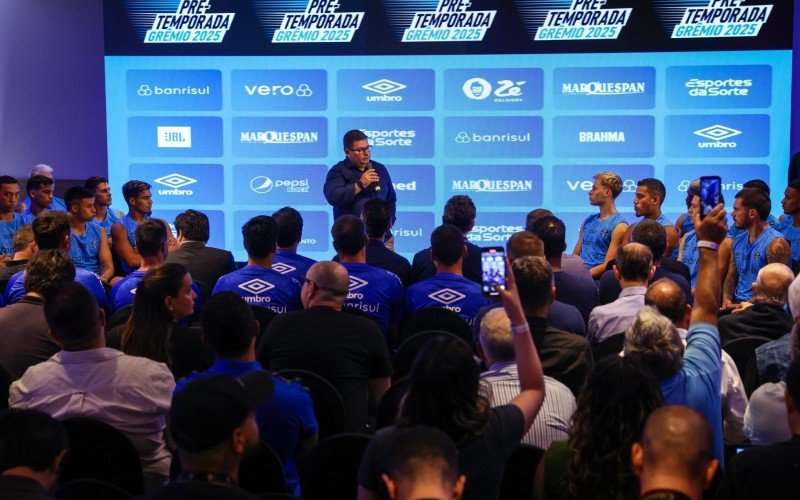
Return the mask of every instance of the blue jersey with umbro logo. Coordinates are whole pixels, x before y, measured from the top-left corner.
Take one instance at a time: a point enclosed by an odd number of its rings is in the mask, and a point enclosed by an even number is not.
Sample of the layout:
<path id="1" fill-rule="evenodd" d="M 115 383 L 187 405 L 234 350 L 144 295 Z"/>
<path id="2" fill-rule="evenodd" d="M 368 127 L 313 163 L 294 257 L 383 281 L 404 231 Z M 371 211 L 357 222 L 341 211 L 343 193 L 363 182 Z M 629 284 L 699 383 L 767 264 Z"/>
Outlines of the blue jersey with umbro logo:
<path id="1" fill-rule="evenodd" d="M 300 293 L 301 283 L 296 279 L 279 273 L 271 269 L 256 265 L 247 265 L 241 269 L 220 277 L 213 290 L 212 295 L 222 291 L 231 291 L 241 296 L 249 304 L 267 308 L 277 313 L 281 313 L 303 309 L 300 299 Z"/>
<path id="2" fill-rule="evenodd" d="M 388 333 L 389 323 L 398 322 L 402 319 L 403 309 L 404 291 L 400 279 L 394 274 L 384 269 L 364 263 L 342 263 L 349 273 L 350 281 L 348 294 L 344 305 L 359 309 L 375 317 L 384 334 Z"/>
<path id="3" fill-rule="evenodd" d="M 280 274 L 294 278 L 300 282 L 305 276 L 308 270 L 316 261 L 292 251 L 278 249 L 275 254 L 272 265 L 272 269 Z"/>
<path id="4" fill-rule="evenodd" d="M 116 283 L 111 290 L 111 309 L 113 313 L 124 307 L 133 304 L 137 287 L 147 272 L 139 269 L 137 269 Z M 202 310 L 203 298 L 201 292 L 193 280 L 192 289 L 196 295 L 194 309 L 195 314 Z"/>
<path id="5" fill-rule="evenodd" d="M 441 307 L 449 309 L 457 313 L 471 325 L 479 309 L 488 303 L 486 299 L 482 294 L 480 285 L 460 275 L 449 273 L 440 273 L 413 285 L 406 290 L 405 301 L 405 308 L 407 316 L 418 310 L 429 307 Z"/>

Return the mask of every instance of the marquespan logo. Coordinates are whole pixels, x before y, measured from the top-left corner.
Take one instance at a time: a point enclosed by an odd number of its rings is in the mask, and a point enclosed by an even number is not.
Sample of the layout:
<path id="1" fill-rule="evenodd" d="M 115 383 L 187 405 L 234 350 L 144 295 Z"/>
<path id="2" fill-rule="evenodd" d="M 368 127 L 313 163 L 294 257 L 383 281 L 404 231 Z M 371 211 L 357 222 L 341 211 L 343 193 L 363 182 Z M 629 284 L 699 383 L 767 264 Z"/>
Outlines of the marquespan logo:
<path id="1" fill-rule="evenodd" d="M 285 263 L 272 263 L 271 269 L 283 275 L 296 271 L 296 267 L 290 265 Z"/>
<path id="2" fill-rule="evenodd" d="M 349 276 L 349 291 L 354 291 L 365 286 L 369 284 L 368 281 L 362 279 L 354 276 Z"/>
<path id="3" fill-rule="evenodd" d="M 439 0 L 434 11 L 424 11 L 418 10 L 423 2 L 404 0 L 384 0 L 383 3 L 386 10 L 388 19 L 403 42 L 473 42 L 482 41 L 487 31 L 492 27 L 497 10 L 470 10 L 472 3 L 468 0 Z"/>
<path id="4" fill-rule="evenodd" d="M 302 4 L 298 1 L 292 2 L 269 0 L 253 0 L 253 7 L 259 20 L 272 43 L 344 43 L 352 41 L 364 18 L 364 12 L 340 12 L 340 0 L 309 0 L 305 6 L 305 10 L 287 11 L 287 4 Z"/>
<path id="5" fill-rule="evenodd" d="M 243 144 L 302 144 L 317 143 L 319 140 L 319 133 L 315 131 L 286 131 L 267 130 L 263 131 L 240 131 L 240 142 Z"/>
<path id="6" fill-rule="evenodd" d="M 498 88 L 493 88 L 493 86 L 488 80 L 478 77 L 466 80 L 462 87 L 462 91 L 467 98 L 474 100 L 482 100 L 486 99 L 491 95 L 495 95 L 494 102 L 521 102 L 523 93 L 522 87 L 527 81 L 500 80 L 496 82 Z"/>
<path id="7" fill-rule="evenodd" d="M 468 180 L 452 180 L 452 191 L 468 191 L 482 193 L 498 193 L 525 192 L 533 190 L 533 181 L 524 179 L 472 179 Z"/>
<path id="8" fill-rule="evenodd" d="M 427 296 L 430 298 L 445 305 L 449 305 L 459 301 L 466 297 L 464 294 L 448 288 L 444 288 L 430 294 Z"/>
<path id="9" fill-rule="evenodd" d="M 566 82 L 562 83 L 561 90 L 562 95 L 602 96 L 646 94 L 646 83 L 634 81 L 628 82 L 608 82 L 594 81 L 592 82 Z"/>
<path id="10" fill-rule="evenodd" d="M 724 142 L 725 140 L 742 134 L 742 131 L 721 125 L 714 125 L 693 132 L 695 135 L 712 140 L 708 142 L 698 142 L 698 147 L 703 148 L 733 148 L 737 147 L 737 143 L 732 141 Z"/>
<path id="11" fill-rule="evenodd" d="M 533 39 L 537 41 L 547 41 L 617 39 L 619 35 L 628 23 L 633 9 L 629 8 L 605 8 L 606 0 L 556 0 L 548 2 L 549 6 L 558 5 L 564 5 L 562 9 L 554 9 L 542 8 L 542 0 L 516 0 L 520 16 Z"/>
<path id="12" fill-rule="evenodd" d="M 656 11 L 672 38 L 715 38 L 738 37 L 753 37 L 758 35 L 763 24 L 767 22 L 772 11 L 773 5 L 750 5 L 747 0 L 684 0 L 677 2 L 673 0 L 653 0 Z"/>
<path id="13" fill-rule="evenodd" d="M 211 12 L 212 0 L 179 0 L 177 9 L 173 12 L 152 12 L 153 5 L 165 2 L 153 2 L 149 0 L 128 0 L 126 4 L 129 12 L 129 17 L 134 26 L 143 38 L 144 43 L 221 43 L 233 23 L 235 13 L 227 13 Z"/>
<path id="14" fill-rule="evenodd" d="M 260 279 L 256 278 L 245 282 L 238 285 L 238 288 L 255 295 L 259 295 L 276 287 L 275 285 Z"/>

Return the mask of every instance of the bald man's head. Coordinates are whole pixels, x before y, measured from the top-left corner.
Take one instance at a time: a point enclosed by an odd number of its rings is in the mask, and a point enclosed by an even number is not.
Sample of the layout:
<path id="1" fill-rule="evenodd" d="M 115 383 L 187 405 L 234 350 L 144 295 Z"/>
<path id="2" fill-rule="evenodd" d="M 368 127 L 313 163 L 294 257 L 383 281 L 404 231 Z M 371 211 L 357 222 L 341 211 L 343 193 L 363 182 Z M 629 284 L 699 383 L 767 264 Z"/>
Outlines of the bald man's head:
<path id="1" fill-rule="evenodd" d="M 785 305 L 788 300 L 788 289 L 794 279 L 794 275 L 791 269 L 783 263 L 773 263 L 765 266 L 759 270 L 756 283 L 757 285 L 758 295 L 772 301 Z"/>
<path id="2" fill-rule="evenodd" d="M 309 294 L 305 293 L 301 293 L 301 297 L 304 307 L 310 307 L 321 300 L 343 304 L 348 292 L 349 286 L 349 274 L 345 267 L 336 262 L 330 261 L 320 261 L 311 266 L 306 274 L 306 280 L 311 282 L 304 283 L 303 287 L 313 287 L 313 295 L 309 304 Z"/>
<path id="3" fill-rule="evenodd" d="M 621 277 L 628 281 L 639 282 L 646 282 L 649 278 L 653 259 L 653 255 L 650 249 L 643 244 L 631 242 L 618 248 L 616 258 L 616 267 Z"/>
<path id="4" fill-rule="evenodd" d="M 651 413 L 646 422 L 641 441 L 642 459 L 641 466 L 651 474 L 670 475 L 692 480 L 705 482 L 709 466 L 713 459 L 713 431 L 704 417 L 695 410 L 685 406 L 667 406 L 658 409 Z M 713 469 L 710 474 L 713 478 Z"/>
<path id="5" fill-rule="evenodd" d="M 645 304 L 656 307 L 660 313 L 668 318 L 677 328 L 685 328 L 687 320 L 687 311 L 690 311 L 687 307 L 686 297 L 681 287 L 673 281 L 666 278 L 662 278 L 653 283 L 649 286 L 645 295 Z"/>

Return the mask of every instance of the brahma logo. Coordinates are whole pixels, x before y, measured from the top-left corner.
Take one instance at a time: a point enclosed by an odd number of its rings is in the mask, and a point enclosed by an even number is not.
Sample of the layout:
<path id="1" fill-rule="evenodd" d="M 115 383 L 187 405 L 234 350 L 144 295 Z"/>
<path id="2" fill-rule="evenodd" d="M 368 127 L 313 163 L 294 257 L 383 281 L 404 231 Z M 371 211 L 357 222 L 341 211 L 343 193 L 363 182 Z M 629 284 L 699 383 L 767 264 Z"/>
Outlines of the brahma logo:
<path id="1" fill-rule="evenodd" d="M 366 101 L 371 102 L 398 102 L 403 100 L 403 97 L 398 95 L 394 96 L 389 95 L 404 89 L 408 87 L 404 84 L 400 83 L 384 78 L 361 86 L 362 88 L 380 95 L 370 95 L 366 96 Z"/>
<path id="2" fill-rule="evenodd" d="M 579 142 L 584 143 L 588 142 L 593 143 L 625 143 L 625 131 L 579 131 Z"/>
<path id="3" fill-rule="evenodd" d="M 498 88 L 493 90 L 492 84 L 484 78 L 476 77 L 468 80 L 463 84 L 462 89 L 464 95 L 470 99 L 477 100 L 484 100 L 493 94 L 495 97 L 494 102 L 522 102 L 522 87 L 527 81 L 500 80 L 497 82 Z"/>
<path id="4" fill-rule="evenodd" d="M 173 173 L 153 180 L 157 183 L 168 187 L 172 189 L 160 189 L 156 192 L 160 195 L 175 196 L 186 196 L 194 194 L 193 190 L 188 190 L 178 189 L 195 183 L 197 183 L 196 179 L 176 173 Z"/>
<path id="5" fill-rule="evenodd" d="M 737 147 L 737 143 L 732 141 L 726 142 L 722 142 L 725 140 L 740 135 L 742 131 L 721 125 L 714 125 L 698 130 L 694 131 L 694 134 L 701 137 L 713 140 L 709 142 L 698 142 L 698 147 L 703 148 L 733 148 Z"/>
<path id="6" fill-rule="evenodd" d="M 285 263 L 272 263 L 271 269 L 283 275 L 288 274 L 295 271 L 296 267 L 290 265 Z"/>
<path id="7" fill-rule="evenodd" d="M 464 294 L 448 288 L 444 288 L 430 294 L 427 296 L 430 298 L 445 305 L 450 305 L 463 299 L 466 297 Z"/>
<path id="8" fill-rule="evenodd" d="M 276 287 L 275 285 L 260 279 L 256 278 L 245 282 L 238 285 L 238 289 L 239 288 L 247 292 L 255 295 L 259 295 Z"/>

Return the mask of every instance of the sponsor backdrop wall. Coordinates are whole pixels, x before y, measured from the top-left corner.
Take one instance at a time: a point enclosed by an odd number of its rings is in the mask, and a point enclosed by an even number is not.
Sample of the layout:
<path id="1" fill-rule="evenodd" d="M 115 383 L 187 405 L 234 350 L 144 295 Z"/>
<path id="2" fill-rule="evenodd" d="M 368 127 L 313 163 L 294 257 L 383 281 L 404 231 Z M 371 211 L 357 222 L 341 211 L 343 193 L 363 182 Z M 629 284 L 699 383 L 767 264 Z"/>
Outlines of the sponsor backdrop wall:
<path id="1" fill-rule="evenodd" d="M 340 140 L 346 130 L 360 128 L 370 137 L 374 159 L 388 166 L 398 195 L 396 249 L 408 256 L 428 245 L 429 233 L 439 222 L 443 203 L 454 194 L 470 194 L 479 208 L 477 223 L 469 238 L 478 245 L 496 245 L 523 228 L 527 211 L 544 205 L 566 220 L 570 248 L 574 245 L 581 220 L 592 212 L 587 195 L 593 173 L 615 169 L 625 181 L 617 206 L 633 218 L 631 201 L 637 179 L 656 176 L 668 186 L 665 209 L 673 218 L 685 210 L 684 197 L 689 181 L 703 174 L 720 174 L 729 200 L 746 180 L 757 177 L 783 187 L 788 163 L 791 90 L 792 5 L 788 2 L 744 0 L 548 0 L 332 1 L 119 0 L 105 5 L 109 177 L 115 189 L 132 177 L 152 183 L 155 214 L 172 221 L 177 212 L 191 206 L 207 212 L 212 220 L 212 244 L 233 249 L 237 259 L 245 260 L 239 228 L 250 217 L 290 205 L 302 211 L 306 222 L 301 251 L 321 260 L 332 255 L 329 231 L 333 216 L 321 193 L 327 169 L 344 157 Z"/>

